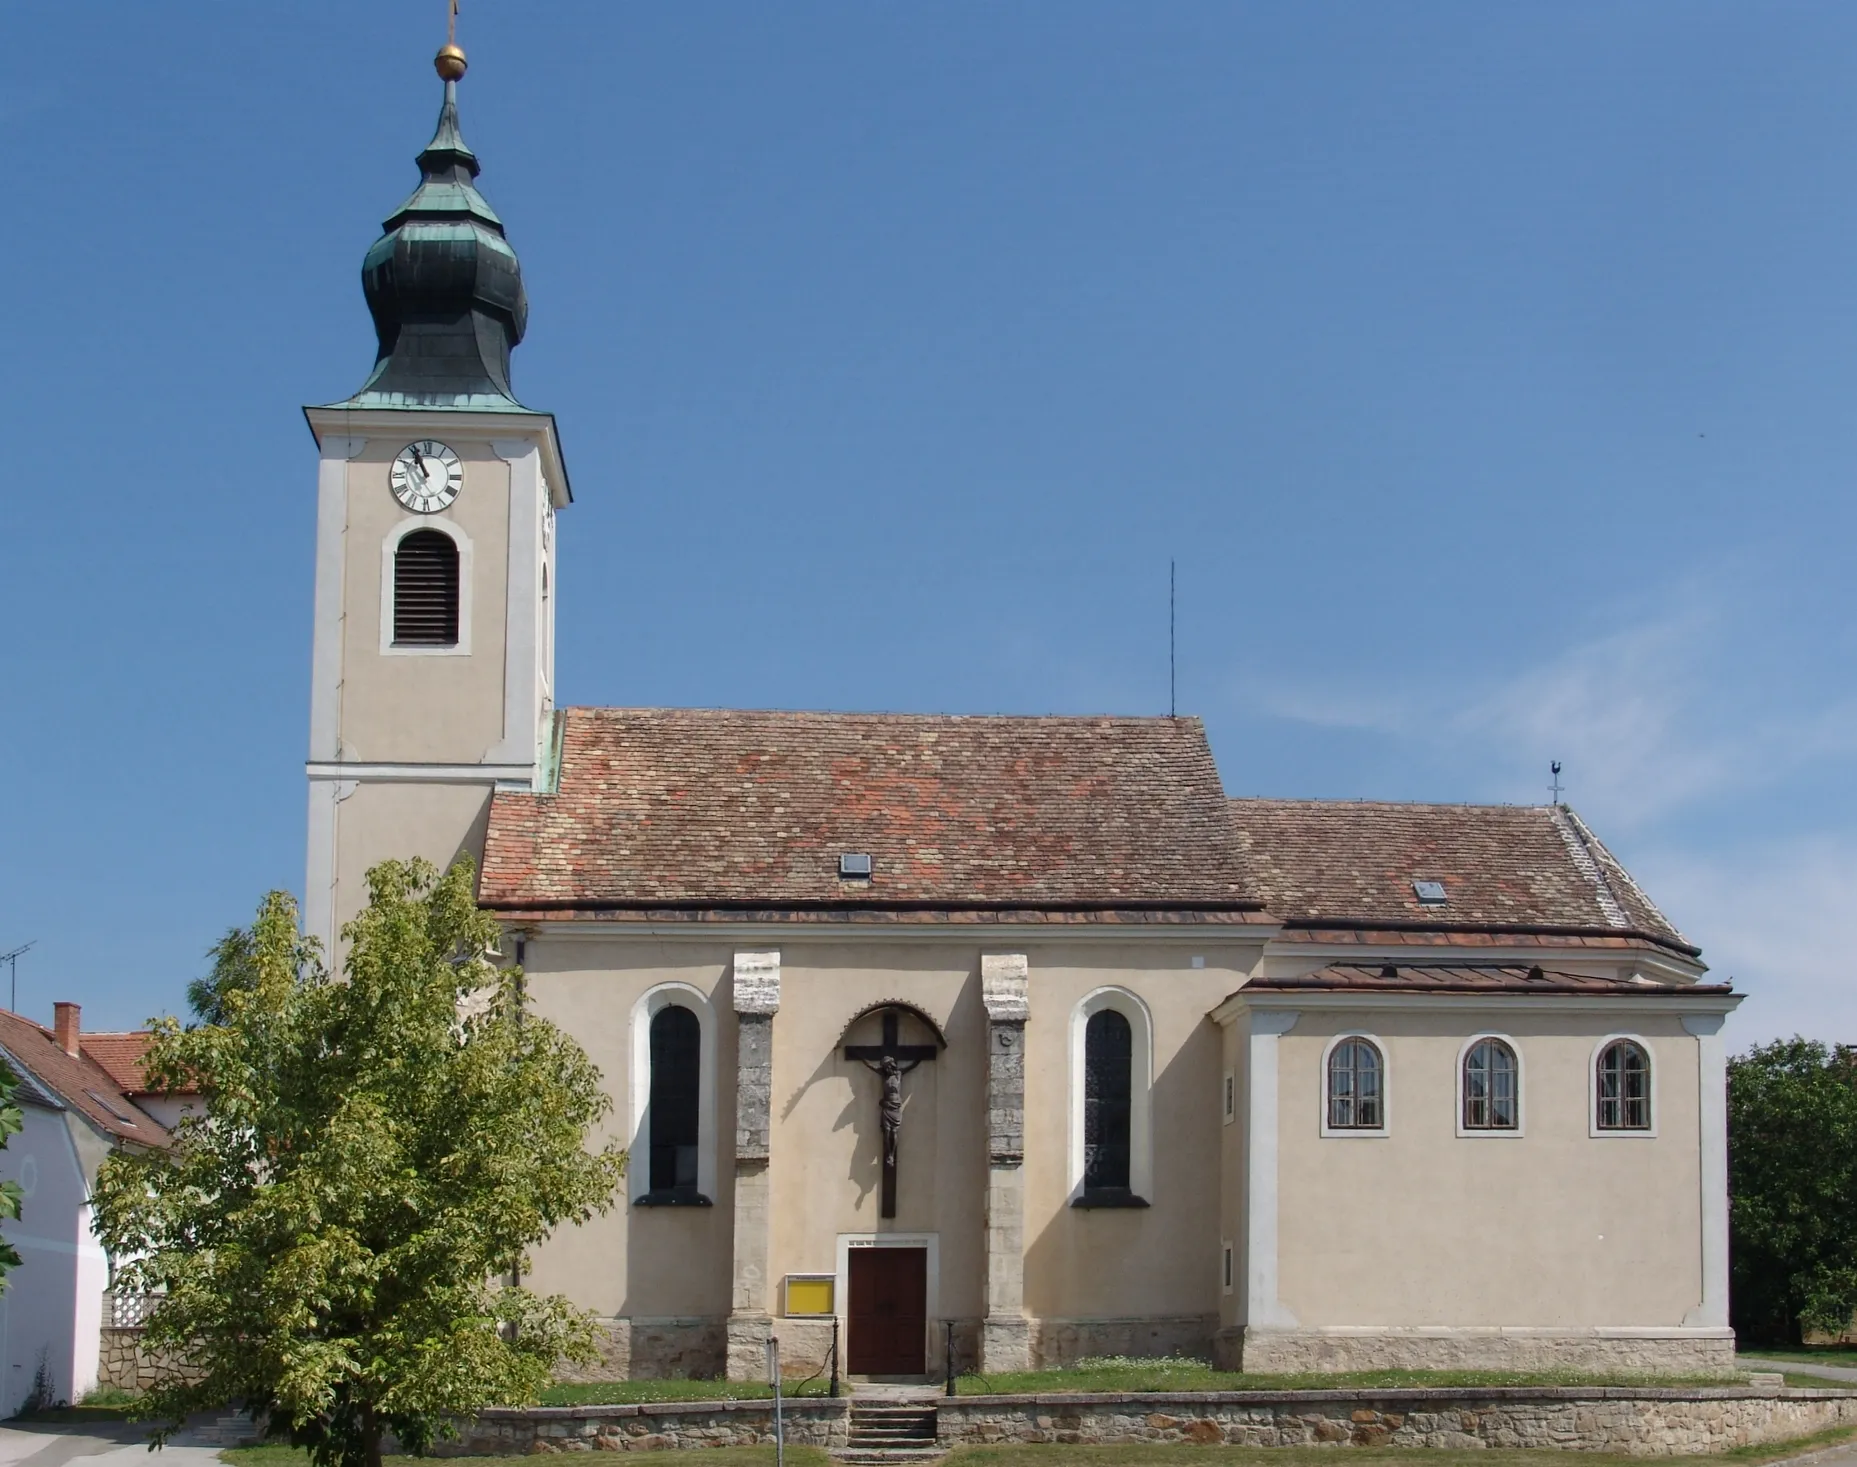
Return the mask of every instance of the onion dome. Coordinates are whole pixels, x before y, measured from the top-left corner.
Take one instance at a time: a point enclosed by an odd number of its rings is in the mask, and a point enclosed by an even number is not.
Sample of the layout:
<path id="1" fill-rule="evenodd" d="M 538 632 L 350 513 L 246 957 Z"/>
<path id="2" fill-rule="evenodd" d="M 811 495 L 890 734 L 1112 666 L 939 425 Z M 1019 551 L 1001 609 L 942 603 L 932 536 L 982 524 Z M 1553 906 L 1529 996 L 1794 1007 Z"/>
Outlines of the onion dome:
<path id="1" fill-rule="evenodd" d="M 527 305 L 518 258 L 505 237 L 502 223 L 474 184 L 481 167 L 460 134 L 456 84 L 464 69 L 463 53 L 451 44 L 435 60 L 445 91 L 436 132 L 417 160 L 423 177 L 417 189 L 383 225 L 385 231 L 366 254 L 362 269 L 364 292 L 378 335 L 378 358 L 370 377 L 348 405 L 360 407 L 434 407 L 524 411 L 511 395 L 508 359 L 526 328 Z"/>

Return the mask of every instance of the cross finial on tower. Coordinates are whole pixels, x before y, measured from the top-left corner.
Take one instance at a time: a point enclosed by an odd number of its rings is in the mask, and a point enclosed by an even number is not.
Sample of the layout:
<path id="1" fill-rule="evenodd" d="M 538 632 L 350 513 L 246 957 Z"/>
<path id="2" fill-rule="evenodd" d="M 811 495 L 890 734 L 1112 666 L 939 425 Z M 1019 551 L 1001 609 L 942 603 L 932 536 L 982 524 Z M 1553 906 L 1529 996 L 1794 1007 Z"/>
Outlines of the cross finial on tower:
<path id="1" fill-rule="evenodd" d="M 448 83 L 454 83 L 463 76 L 467 68 L 465 53 L 456 43 L 456 26 L 460 0 L 448 0 L 448 37 L 446 45 L 440 49 L 435 58 L 435 68 L 442 79 Z"/>
<path id="2" fill-rule="evenodd" d="M 1552 804 L 1560 805 L 1564 788 L 1560 780 L 1562 765 L 1560 761 L 1556 760 L 1551 762 L 1551 780 L 1550 791 Z"/>

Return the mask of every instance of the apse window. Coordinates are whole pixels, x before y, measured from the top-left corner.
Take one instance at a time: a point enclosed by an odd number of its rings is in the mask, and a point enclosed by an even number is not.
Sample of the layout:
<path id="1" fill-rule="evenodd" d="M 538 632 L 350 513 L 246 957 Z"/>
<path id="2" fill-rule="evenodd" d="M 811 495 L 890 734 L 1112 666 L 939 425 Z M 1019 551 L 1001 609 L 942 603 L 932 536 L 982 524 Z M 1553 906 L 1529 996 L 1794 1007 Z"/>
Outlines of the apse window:
<path id="1" fill-rule="evenodd" d="M 1330 1133 L 1383 1133 L 1385 1128 L 1385 1109 L 1384 1060 L 1377 1046 L 1365 1038 L 1351 1035 L 1336 1043 L 1329 1053 L 1327 1064 L 1326 1127 Z"/>
<path id="2" fill-rule="evenodd" d="M 458 546 L 449 535 L 434 529 L 422 529 L 406 535 L 395 549 L 393 565 L 393 645 L 416 647 L 455 647 L 459 641 L 460 575 Z"/>
<path id="3" fill-rule="evenodd" d="M 1517 1131 L 1520 1123 L 1519 1064 L 1515 1051 L 1500 1038 L 1484 1037 L 1473 1043 L 1464 1055 L 1462 1077 L 1462 1128 L 1467 1131 L 1486 1132 Z"/>
<path id="4" fill-rule="evenodd" d="M 1618 1039 L 1607 1044 L 1598 1057 L 1595 1076 L 1595 1126 L 1601 1132 L 1649 1132 L 1652 1127 L 1650 1059 L 1644 1047 L 1631 1039 Z"/>

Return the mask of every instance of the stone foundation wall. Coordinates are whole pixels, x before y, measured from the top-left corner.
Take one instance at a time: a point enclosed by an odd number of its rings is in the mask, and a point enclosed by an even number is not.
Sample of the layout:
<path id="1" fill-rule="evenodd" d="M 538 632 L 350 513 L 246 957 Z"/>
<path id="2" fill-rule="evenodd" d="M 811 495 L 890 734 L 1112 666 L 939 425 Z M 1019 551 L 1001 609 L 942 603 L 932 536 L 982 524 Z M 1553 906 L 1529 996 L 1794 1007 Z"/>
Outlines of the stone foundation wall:
<path id="1" fill-rule="evenodd" d="M 1152 1441 L 1249 1446 L 1404 1446 L 1450 1448 L 1548 1448 L 1655 1456 L 1722 1452 L 1735 1447 L 1781 1441 L 1832 1427 L 1857 1424 L 1857 1392 L 1734 1386 L 1710 1388 L 1515 1388 L 1078 1395 L 973 1396 L 935 1399 L 940 1445 L 995 1442 L 1078 1443 Z M 771 1400 L 492 1410 L 434 1450 L 441 1456 L 601 1450 L 614 1451 L 766 1444 L 774 1440 Z M 849 1398 L 788 1402 L 785 1407 L 786 1440 L 829 1448 L 846 1445 Z"/>
<path id="2" fill-rule="evenodd" d="M 1690 1375 L 1727 1374 L 1734 1370 L 1735 1343 L 1731 1331 L 1560 1331 L 1541 1329 L 1468 1328 L 1396 1330 L 1266 1330 L 1220 1331 L 1213 1357 L 1222 1368 L 1265 1374 L 1383 1370 L 1493 1370 Z"/>
<path id="3" fill-rule="evenodd" d="M 1783 1440 L 1839 1425 L 1857 1424 L 1857 1392 L 1801 1391 L 1726 1387 L 1707 1389 L 1539 1389 L 1482 1390 L 1420 1389 L 1367 1393 L 1334 1391 L 1116 1396 L 971 1397 L 937 1402 L 940 1444 L 1007 1442 L 1076 1443 L 1162 1441 L 1249 1446 L 1405 1446 L 1443 1448 L 1552 1448 L 1652 1456 L 1722 1452 L 1734 1447 Z"/>
<path id="4" fill-rule="evenodd" d="M 121 1327 L 106 1325 L 100 1329 L 98 1368 L 98 1386 L 141 1392 L 171 1381 L 191 1378 L 195 1373 L 182 1357 L 170 1350 L 151 1352 L 143 1348 L 144 1331 L 139 1327 Z"/>
<path id="5" fill-rule="evenodd" d="M 774 1443 L 774 1408 L 771 1400 L 546 1408 L 487 1410 L 456 1437 L 433 1444 L 434 1456 L 510 1455 L 572 1451 L 639 1451 L 761 1445 Z M 846 1446 L 849 1398 L 786 1401 L 783 1410 L 786 1442 L 832 1449 Z"/>
<path id="6" fill-rule="evenodd" d="M 630 1379 L 709 1379 L 722 1377 L 726 1364 L 726 1318 L 718 1317 L 627 1318 L 623 1317 L 598 1320 L 600 1360 L 593 1366 L 576 1366 L 563 1361 L 557 1378 L 571 1382 L 620 1381 Z"/>
<path id="7" fill-rule="evenodd" d="M 1067 1368 L 1081 1359 L 1111 1356 L 1145 1358 L 1174 1356 L 1210 1360 L 1218 1323 L 1215 1315 L 1088 1319 L 1036 1318 L 1029 1322 L 1034 1369 Z"/>

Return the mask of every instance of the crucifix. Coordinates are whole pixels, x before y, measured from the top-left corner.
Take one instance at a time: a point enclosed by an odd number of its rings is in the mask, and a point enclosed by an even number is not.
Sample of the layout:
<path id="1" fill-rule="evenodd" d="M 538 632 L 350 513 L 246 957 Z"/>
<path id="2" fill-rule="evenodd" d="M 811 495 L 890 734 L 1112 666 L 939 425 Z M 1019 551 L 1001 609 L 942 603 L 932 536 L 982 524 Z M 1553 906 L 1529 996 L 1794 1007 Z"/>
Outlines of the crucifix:
<path id="1" fill-rule="evenodd" d="M 879 1113 L 882 1141 L 881 1217 L 892 1220 L 896 1214 L 896 1180 L 897 1146 L 902 1104 L 901 1077 L 919 1064 L 936 1059 L 936 1045 L 904 1045 L 899 1042 L 899 1010 L 886 1008 L 882 1015 L 882 1042 L 877 1045 L 845 1045 L 845 1059 L 860 1061 L 880 1077 Z"/>

